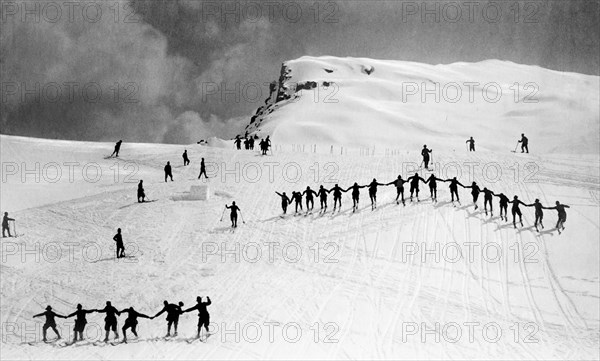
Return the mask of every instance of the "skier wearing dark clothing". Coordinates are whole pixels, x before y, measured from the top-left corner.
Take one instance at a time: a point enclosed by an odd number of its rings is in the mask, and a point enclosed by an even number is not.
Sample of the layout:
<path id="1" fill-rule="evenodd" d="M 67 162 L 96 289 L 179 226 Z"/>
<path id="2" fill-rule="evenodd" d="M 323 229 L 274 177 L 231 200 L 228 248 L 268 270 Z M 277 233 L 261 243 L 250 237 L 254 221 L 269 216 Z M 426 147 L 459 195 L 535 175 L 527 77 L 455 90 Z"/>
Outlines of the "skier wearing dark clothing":
<path id="1" fill-rule="evenodd" d="M 207 310 L 207 306 L 211 305 L 211 300 L 207 295 L 207 302 L 202 302 L 202 298 L 198 296 L 196 299 L 197 303 L 196 305 L 182 312 L 190 312 L 194 310 L 198 310 L 198 319 L 197 334 L 197 338 L 200 338 L 201 330 L 203 326 L 206 331 L 207 337 L 209 331 L 208 327 L 210 323 L 210 316 Z"/>
<path id="2" fill-rule="evenodd" d="M 511 211 L 513 218 L 513 222 L 514 228 L 517 228 L 516 223 L 516 215 L 518 215 L 521 226 L 523 226 L 522 217 L 522 213 L 519 207 L 519 203 L 525 206 L 527 205 L 518 199 L 518 196 L 515 195 L 512 201 L 508 202 L 513 204 L 512 205 Z"/>
<path id="3" fill-rule="evenodd" d="M 190 164 L 190 161 L 187 154 L 187 150 L 184 150 L 184 153 L 182 155 L 184 163 L 184 166 L 186 166 Z"/>
<path id="4" fill-rule="evenodd" d="M 466 186 L 463 188 L 471 188 L 471 192 L 475 209 L 476 210 L 478 209 L 478 205 L 477 203 L 478 197 L 481 192 L 481 190 L 476 183 L 477 182 L 472 182 L 472 185 L 470 186 Z"/>
<path id="5" fill-rule="evenodd" d="M 525 153 L 523 152 L 529 153 L 528 148 L 528 138 L 523 134 L 521 134 L 521 140 L 518 141 L 518 143 L 521 143 L 521 147 L 522 151 L 521 153 Z"/>
<path id="6" fill-rule="evenodd" d="M 162 313 L 167 312 L 167 316 L 166 321 L 168 322 L 167 327 L 167 332 L 166 337 L 171 336 L 170 332 L 172 324 L 174 327 L 174 332 L 173 336 L 177 336 L 177 331 L 179 316 L 183 313 L 181 307 L 183 307 L 184 303 L 180 301 L 178 305 L 174 304 L 169 304 L 166 300 L 162 303 L 164 304 L 164 308 L 151 318 L 155 318 L 161 315 Z"/>
<path id="7" fill-rule="evenodd" d="M 484 209 L 486 216 L 488 213 L 487 214 L 488 210 L 487 207 L 489 203 L 489 206 L 491 216 L 493 216 L 493 207 L 492 202 L 494 193 L 490 190 L 485 187 L 484 187 L 483 191 L 484 195 Z"/>
<path id="8" fill-rule="evenodd" d="M 537 231 L 539 232 L 538 224 L 540 225 L 542 229 L 544 229 L 543 222 L 543 206 L 540 202 L 539 199 L 535 199 L 534 203 L 533 204 L 525 205 L 523 206 L 530 207 L 534 207 L 535 209 L 535 218 L 534 225 Z"/>
<path id="9" fill-rule="evenodd" d="M 412 203 L 413 198 L 413 194 L 415 194 L 418 202 L 419 200 L 419 181 L 425 182 L 425 179 L 421 178 L 418 174 L 419 173 L 415 173 L 415 175 L 408 178 L 407 179 L 408 182 L 410 182 L 410 199 Z"/>
<path id="10" fill-rule="evenodd" d="M 354 185 L 345 190 L 346 192 L 352 189 L 353 209 L 353 213 L 357 210 L 359 202 L 360 190 L 362 188 L 368 187 L 366 185 L 362 186 L 359 186 L 355 181 Z"/>
<path id="11" fill-rule="evenodd" d="M 15 219 L 8 217 L 8 212 L 5 212 L 3 217 L 2 224 L 2 237 L 4 238 L 6 237 L 5 232 L 6 230 L 8 233 L 8 237 L 12 237 L 9 226 L 9 221 L 15 221 Z"/>
<path id="12" fill-rule="evenodd" d="M 105 322 L 105 337 L 104 342 L 108 342 L 109 331 L 112 330 L 115 335 L 115 339 L 118 339 L 119 337 L 117 329 L 117 317 L 121 313 L 113 306 L 112 306 L 110 301 L 107 301 L 105 308 L 101 310 L 97 310 L 97 312 L 102 313 L 106 313 Z"/>
<path id="13" fill-rule="evenodd" d="M 554 207 L 544 207 L 542 208 L 551 210 L 553 209 L 557 210 L 558 214 L 558 220 L 555 228 L 558 230 L 559 234 L 562 232 L 560 231 L 565 229 L 564 224 L 566 221 L 567 216 L 566 213 L 565 208 L 570 208 L 570 206 L 558 203 L 560 202 L 558 201 L 555 202 L 556 206 Z"/>
<path id="14" fill-rule="evenodd" d="M 493 195 L 499 198 L 500 216 L 504 221 L 508 221 L 507 218 L 507 213 L 508 203 L 510 203 L 509 198 L 505 195 L 503 193 L 497 194 L 493 193 Z M 503 215 L 504 212 L 504 217 Z"/>
<path id="15" fill-rule="evenodd" d="M 313 196 L 317 196 L 318 194 L 315 192 L 308 186 L 304 192 L 303 191 L 302 195 L 305 195 L 306 202 L 307 212 L 312 211 L 314 207 L 314 200 Z"/>
<path id="16" fill-rule="evenodd" d="M 430 153 L 432 153 L 432 150 L 429 150 L 425 144 L 422 149 L 421 154 L 423 158 L 424 167 L 425 169 L 429 169 L 428 166 L 430 159 Z"/>
<path id="17" fill-rule="evenodd" d="M 165 181 L 166 183 L 169 176 L 172 182 L 173 181 L 172 170 L 172 169 L 169 160 L 164 168 L 165 177 Z"/>
<path id="18" fill-rule="evenodd" d="M 404 183 L 406 183 L 409 181 L 402 179 L 402 175 L 398 175 L 397 179 L 387 184 L 388 185 L 393 185 L 395 186 L 397 190 L 396 203 L 399 204 L 398 198 L 401 197 L 401 202 L 402 200 L 403 205 L 405 205 L 404 192 Z"/>
<path id="19" fill-rule="evenodd" d="M 249 147 L 249 140 L 248 138 L 244 138 L 244 148 L 247 150 L 251 149 Z"/>
<path id="20" fill-rule="evenodd" d="M 456 196 L 456 200 L 460 205 L 460 201 L 458 191 L 458 187 L 459 185 L 464 188 L 466 187 L 460 183 L 456 178 L 456 177 L 451 178 L 453 179 L 447 179 L 443 181 L 446 182 L 450 182 L 449 188 L 451 193 L 451 201 L 454 202 L 454 196 Z"/>
<path id="21" fill-rule="evenodd" d="M 470 137 L 470 139 L 465 142 L 468 143 L 469 143 L 469 151 L 472 152 L 470 151 L 475 151 L 475 142 L 473 138 L 474 137 Z"/>
<path id="22" fill-rule="evenodd" d="M 240 208 L 236 205 L 235 201 L 233 201 L 231 206 L 225 205 L 226 208 L 231 210 L 230 217 L 230 219 L 232 223 L 232 227 L 235 228 L 237 227 L 237 216 L 238 210 L 241 214 L 241 212 Z"/>
<path id="23" fill-rule="evenodd" d="M 251 137 L 249 141 L 249 145 L 251 151 L 252 150 L 254 149 L 254 144 L 255 140 L 254 137 Z"/>
<path id="24" fill-rule="evenodd" d="M 295 213 L 298 213 L 298 206 L 302 211 L 302 193 L 293 191 L 292 194 L 292 199 L 295 203 Z"/>
<path id="25" fill-rule="evenodd" d="M 122 142 L 122 140 L 119 140 L 115 145 L 113 153 L 111 154 L 111 158 L 114 154 L 116 158 L 117 156 L 118 158 L 120 149 Z"/>
<path id="26" fill-rule="evenodd" d="M 339 202 L 339 207 L 341 211 L 341 204 L 342 192 L 346 192 L 346 190 L 342 189 L 338 184 L 334 184 L 336 185 L 328 192 L 333 192 L 334 204 L 334 210 L 333 210 L 335 213 L 336 207 L 338 204 Z"/>
<path id="27" fill-rule="evenodd" d="M 66 318 L 66 316 L 59 315 L 52 311 L 52 307 L 47 305 L 46 311 L 39 314 L 33 315 L 34 318 L 42 316 L 45 316 L 46 319 L 42 329 L 43 333 L 43 341 L 46 342 L 47 340 L 46 336 L 48 327 L 54 331 L 57 336 L 57 339 L 60 339 L 61 337 L 56 327 L 55 317 Z"/>
<path id="28" fill-rule="evenodd" d="M 199 173 L 198 179 L 201 179 L 201 175 L 202 177 L 203 173 L 207 180 L 208 178 L 206 171 L 205 165 L 204 158 L 201 158 L 200 171 L 200 175 Z"/>
<path id="29" fill-rule="evenodd" d="M 140 203 L 145 202 L 145 194 L 143 186 L 143 180 L 140 180 L 138 184 L 137 195 L 137 199 L 139 204 Z"/>
<path id="30" fill-rule="evenodd" d="M 428 183 L 431 197 L 434 202 L 437 202 L 437 181 L 443 181 L 442 179 L 436 178 L 434 174 L 431 174 L 429 178 L 424 183 Z"/>
<path id="31" fill-rule="evenodd" d="M 284 191 L 283 194 L 276 192 L 275 193 L 281 197 L 281 204 L 283 212 L 283 214 L 286 214 L 287 210 L 287 207 L 292 201 L 286 194 Z"/>
<path id="32" fill-rule="evenodd" d="M 116 243 L 116 257 L 118 258 L 125 257 L 124 252 L 125 250 L 121 233 L 121 228 L 118 228 L 117 233 L 113 238 L 113 239 Z"/>
<path id="33" fill-rule="evenodd" d="M 234 141 L 235 144 L 237 148 L 237 150 L 241 150 L 241 144 L 242 142 L 239 136 L 240 135 L 237 135 Z"/>
<path id="34" fill-rule="evenodd" d="M 123 338 L 123 342 L 127 341 L 126 331 L 129 327 L 136 338 L 137 336 L 136 328 L 138 323 L 137 318 L 140 317 L 140 318 L 153 319 L 153 317 L 148 316 L 144 314 L 138 312 L 131 307 L 120 311 L 120 313 L 128 313 L 128 317 L 126 319 L 122 328 Z"/>
<path id="35" fill-rule="evenodd" d="M 377 201 L 376 197 L 377 191 L 377 186 L 384 186 L 387 184 L 378 183 L 375 178 L 374 178 L 372 182 L 368 185 L 368 189 L 369 195 L 371 202 L 372 210 L 374 210 L 377 206 Z"/>
<path id="36" fill-rule="evenodd" d="M 318 198 L 319 196 L 321 211 L 326 211 L 327 207 L 327 195 L 329 192 L 330 191 L 326 189 L 322 186 L 324 185 L 320 185 L 319 191 L 317 193 Z"/>
<path id="37" fill-rule="evenodd" d="M 79 341 L 83 341 L 83 333 L 87 322 L 86 318 L 86 314 L 96 312 L 96 310 L 87 310 L 83 309 L 81 304 L 78 304 L 76 311 L 66 316 L 65 318 L 69 318 L 75 316 L 76 316 L 74 327 L 73 329 L 74 333 L 73 343 L 78 341 L 78 335 L 79 337 Z"/>

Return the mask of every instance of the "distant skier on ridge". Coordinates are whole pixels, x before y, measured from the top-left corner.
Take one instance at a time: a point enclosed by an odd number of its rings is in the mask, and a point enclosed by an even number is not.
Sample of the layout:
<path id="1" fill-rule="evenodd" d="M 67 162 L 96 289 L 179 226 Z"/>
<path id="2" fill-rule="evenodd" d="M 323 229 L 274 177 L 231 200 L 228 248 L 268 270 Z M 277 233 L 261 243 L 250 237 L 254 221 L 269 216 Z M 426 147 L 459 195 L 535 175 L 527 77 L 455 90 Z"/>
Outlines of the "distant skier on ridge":
<path id="1" fill-rule="evenodd" d="M 119 155 L 120 148 L 122 143 L 122 140 L 119 140 L 115 145 L 113 153 L 111 154 L 111 158 L 114 155 L 116 157 L 120 156 Z"/>
<path id="2" fill-rule="evenodd" d="M 475 150 L 475 142 L 473 138 L 474 137 L 470 137 L 470 139 L 465 142 L 468 143 L 469 143 L 469 152 L 474 152 Z"/>
<path id="3" fill-rule="evenodd" d="M 523 134 L 521 134 L 521 140 L 518 141 L 518 143 L 521 143 L 521 149 L 522 149 L 521 153 L 525 153 L 523 152 L 529 153 L 528 146 L 528 138 Z"/>

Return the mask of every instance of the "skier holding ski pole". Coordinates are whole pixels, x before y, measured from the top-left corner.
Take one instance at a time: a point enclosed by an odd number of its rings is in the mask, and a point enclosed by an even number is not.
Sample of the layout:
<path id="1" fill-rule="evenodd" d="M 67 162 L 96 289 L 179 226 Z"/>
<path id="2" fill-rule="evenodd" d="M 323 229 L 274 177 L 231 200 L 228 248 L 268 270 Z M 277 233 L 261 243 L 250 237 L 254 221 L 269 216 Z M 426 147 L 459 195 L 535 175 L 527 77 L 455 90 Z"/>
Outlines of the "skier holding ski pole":
<path id="1" fill-rule="evenodd" d="M 286 214 L 287 210 L 287 207 L 292 201 L 286 194 L 284 191 L 282 194 L 278 192 L 274 192 L 281 197 L 281 205 L 283 212 L 283 214 Z"/>
<path id="2" fill-rule="evenodd" d="M 234 201 L 233 201 L 231 206 L 225 205 L 226 209 L 230 209 L 231 211 L 230 215 L 230 219 L 232 223 L 232 228 L 236 228 L 237 226 L 237 216 L 238 210 L 241 214 L 241 211 Z"/>
<path id="3" fill-rule="evenodd" d="M 2 237 L 5 238 L 6 238 L 5 231 L 9 232 L 8 233 L 8 237 L 12 237 L 9 226 L 9 221 L 11 221 L 15 222 L 15 219 L 8 217 L 8 212 L 5 212 L 4 215 L 2 223 Z M 14 222 L 13 224 L 13 231 L 16 228 Z M 15 230 L 15 234 L 16 236 L 16 232 Z"/>

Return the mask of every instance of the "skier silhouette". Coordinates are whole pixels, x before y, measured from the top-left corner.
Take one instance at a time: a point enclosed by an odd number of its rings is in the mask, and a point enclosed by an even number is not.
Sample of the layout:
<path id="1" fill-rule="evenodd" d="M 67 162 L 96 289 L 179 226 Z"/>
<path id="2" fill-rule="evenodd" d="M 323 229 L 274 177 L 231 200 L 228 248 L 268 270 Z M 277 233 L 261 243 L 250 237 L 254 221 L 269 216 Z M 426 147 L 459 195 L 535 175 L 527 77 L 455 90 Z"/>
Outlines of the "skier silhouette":
<path id="1" fill-rule="evenodd" d="M 105 320 L 105 337 L 104 342 L 108 342 L 109 331 L 112 330 L 115 335 L 115 339 L 118 339 L 119 337 L 117 329 L 117 317 L 120 313 L 111 303 L 111 302 L 107 300 L 105 308 L 100 310 L 96 310 L 97 312 L 106 314 Z"/>
<path id="2" fill-rule="evenodd" d="M 124 250 L 125 252 L 125 250 L 121 233 L 121 228 L 118 228 L 117 233 L 113 238 L 113 239 L 116 243 L 116 258 L 120 258 L 125 257 Z"/>
<path id="3" fill-rule="evenodd" d="M 535 218 L 534 225 L 537 231 L 539 232 L 538 224 L 540 225 L 542 229 L 544 229 L 543 222 L 543 206 L 540 202 L 539 199 L 535 199 L 534 203 L 526 205 L 524 203 L 524 206 L 529 207 L 534 207 L 535 209 Z"/>
<path id="4" fill-rule="evenodd" d="M 432 153 L 432 150 L 429 150 L 425 144 L 422 149 L 421 154 L 423 157 L 424 168 L 429 170 L 428 166 L 430 159 L 430 153 Z"/>
<path id="5" fill-rule="evenodd" d="M 456 201 L 460 204 L 459 194 L 458 193 L 458 187 L 459 185 L 464 188 L 466 187 L 460 183 L 456 178 L 456 177 L 451 178 L 453 179 L 447 179 L 442 182 L 450 182 L 449 189 L 450 189 L 451 197 L 451 202 L 454 202 L 454 196 L 456 196 Z"/>
<path id="6" fill-rule="evenodd" d="M 472 182 L 472 185 L 470 186 L 464 186 L 464 188 L 468 188 L 472 189 L 471 192 L 475 209 L 476 210 L 478 209 L 478 205 L 477 202 L 480 192 L 481 194 L 481 190 L 479 187 L 476 183 L 477 182 Z"/>
<path id="7" fill-rule="evenodd" d="M 372 182 L 368 185 L 368 189 L 369 195 L 371 202 L 372 210 L 374 210 L 377 206 L 377 201 L 376 197 L 377 191 L 377 186 L 384 186 L 387 184 L 380 183 L 379 184 L 375 178 L 374 178 Z"/>
<path id="8" fill-rule="evenodd" d="M 10 232 L 9 221 L 14 221 L 15 219 L 8 217 L 8 212 L 5 212 L 3 217 L 2 224 L 2 237 L 5 238 L 6 238 L 5 231 L 9 232 L 8 233 L 8 237 L 12 237 L 12 236 Z"/>
<path id="9" fill-rule="evenodd" d="M 299 206 L 301 211 L 302 209 L 302 193 L 300 192 L 293 191 L 292 194 L 292 199 L 295 203 L 295 213 L 298 213 L 298 208 Z"/>
<path id="10" fill-rule="evenodd" d="M 184 166 L 186 166 L 190 164 L 190 161 L 187 154 L 187 150 L 184 150 L 184 153 L 182 155 L 184 163 Z"/>
<path id="11" fill-rule="evenodd" d="M 416 197 L 418 202 L 419 200 L 419 181 L 425 182 L 426 181 L 417 174 L 419 173 L 415 173 L 415 175 L 408 178 L 407 179 L 408 182 L 410 182 L 410 199 L 412 203 L 413 197 L 413 195 L 416 191 Z"/>
<path id="12" fill-rule="evenodd" d="M 475 151 L 475 142 L 473 138 L 474 137 L 470 137 L 470 139 L 465 142 L 468 143 L 469 143 L 469 151 L 472 152 L 470 151 Z"/>
<path id="13" fill-rule="evenodd" d="M 352 189 L 352 193 L 353 207 L 353 212 L 354 212 L 358 209 L 360 193 L 360 189 L 363 188 L 367 187 L 367 185 L 361 186 L 359 186 L 355 181 L 354 185 L 345 190 L 346 192 Z"/>
<path id="14" fill-rule="evenodd" d="M 164 168 L 165 177 L 165 181 L 166 183 L 169 176 L 172 182 L 173 181 L 172 170 L 172 168 L 169 161 L 168 161 Z"/>
<path id="15" fill-rule="evenodd" d="M 113 153 L 111 154 L 111 158 L 114 154 L 116 158 L 117 156 L 118 158 L 120 149 L 122 142 L 122 140 L 119 140 L 115 145 Z"/>
<path id="16" fill-rule="evenodd" d="M 307 213 L 313 210 L 314 206 L 314 200 L 313 196 L 317 196 L 318 194 L 312 190 L 308 185 L 306 189 L 301 195 L 305 195 L 307 211 Z"/>
<path id="17" fill-rule="evenodd" d="M 317 194 L 318 198 L 319 196 L 320 202 L 321 211 L 326 211 L 327 207 L 327 193 L 329 193 L 329 190 L 325 189 L 321 184 L 318 192 Z"/>
<path id="18" fill-rule="evenodd" d="M 555 207 L 542 207 L 546 209 L 553 210 L 551 209 L 557 210 L 558 214 L 558 220 L 555 227 L 558 231 L 560 235 L 561 231 L 565 229 L 564 224 L 566 221 L 567 216 L 565 208 L 570 208 L 570 206 L 564 204 L 560 204 L 560 203 L 561 202 L 557 201 L 555 203 Z"/>
<path id="19" fill-rule="evenodd" d="M 282 194 L 278 192 L 274 192 L 281 197 L 281 204 L 283 212 L 283 214 L 286 214 L 287 210 L 287 207 L 292 201 L 286 194 L 284 191 L 283 194 Z"/>
<path id="20" fill-rule="evenodd" d="M 127 341 L 126 329 L 130 328 L 135 337 L 138 337 L 136 329 L 138 323 L 137 319 L 138 317 L 143 318 L 152 319 L 154 318 L 138 312 L 132 307 L 120 311 L 120 313 L 128 313 L 128 317 L 126 319 L 122 328 L 123 338 L 123 342 Z"/>
<path id="21" fill-rule="evenodd" d="M 230 219 L 232 223 L 232 227 L 235 228 L 237 227 L 237 214 L 238 210 L 241 214 L 241 212 L 240 208 L 236 205 L 235 201 L 233 201 L 231 206 L 225 205 L 226 208 L 231 210 L 230 215 Z"/>
<path id="22" fill-rule="evenodd" d="M 334 203 L 334 207 L 333 211 L 335 212 L 336 208 L 339 202 L 339 208 L 341 211 L 341 206 L 342 192 L 346 192 L 346 190 L 342 189 L 338 184 L 334 184 L 336 185 L 331 189 L 330 188 L 329 192 L 333 192 Z"/>
<path id="23" fill-rule="evenodd" d="M 510 202 L 508 197 L 502 193 L 498 194 L 493 193 L 493 195 L 499 198 L 500 215 L 501 219 L 508 222 L 507 216 L 507 212 L 508 204 Z M 504 212 L 504 217 L 503 215 Z"/>
<path id="24" fill-rule="evenodd" d="M 57 339 L 62 339 L 56 327 L 55 317 L 66 318 L 66 316 L 60 315 L 52 311 L 52 307 L 48 305 L 45 312 L 40 313 L 33 316 L 33 318 L 39 317 L 41 316 L 45 316 L 45 322 L 42 328 L 43 334 L 43 341 L 47 343 L 46 333 L 47 335 L 47 329 L 50 328 L 54 331 L 57 336 Z"/>
<path id="25" fill-rule="evenodd" d="M 198 179 L 201 179 L 201 175 L 202 177 L 203 173 L 207 180 L 208 178 L 206 171 L 205 165 L 204 158 L 201 158 L 200 171 L 200 175 L 199 173 Z"/>
<path id="26" fill-rule="evenodd" d="M 521 149 L 522 149 L 521 153 L 525 153 L 523 152 L 529 153 L 528 148 L 528 138 L 523 134 L 521 134 L 521 140 L 518 141 L 518 143 L 521 143 Z"/>
<path id="27" fill-rule="evenodd" d="M 486 216 L 488 213 L 487 207 L 489 203 L 490 215 L 493 216 L 493 206 L 492 202 L 494 194 L 493 192 L 485 187 L 484 187 L 483 191 L 484 195 L 484 209 Z"/>
<path id="28" fill-rule="evenodd" d="M 515 195 L 512 201 L 508 202 L 513 204 L 512 205 L 511 211 L 513 218 L 513 222 L 514 228 L 517 228 L 516 223 L 516 215 L 518 215 L 521 226 L 523 226 L 522 217 L 522 213 L 519 207 L 519 203 L 525 206 L 525 203 L 524 203 L 517 198 L 519 197 Z"/>
<path id="29" fill-rule="evenodd" d="M 241 142 L 242 142 L 239 135 L 237 135 L 234 141 L 235 144 L 237 148 L 237 150 L 241 150 Z"/>
<path id="30" fill-rule="evenodd" d="M 180 301 L 178 305 L 174 304 L 169 304 L 166 300 L 162 303 L 164 304 L 164 308 L 151 318 L 155 318 L 161 315 L 162 313 L 167 312 L 167 319 L 166 317 L 167 325 L 167 333 L 165 337 L 171 336 L 170 331 L 172 326 L 174 326 L 174 332 L 173 336 L 177 336 L 177 331 L 179 316 L 183 313 L 181 307 L 183 307 L 184 303 Z"/>
<path id="31" fill-rule="evenodd" d="M 243 144 L 244 142 L 244 148 L 247 150 L 249 150 L 249 140 L 248 138 L 244 138 Z"/>
<path id="32" fill-rule="evenodd" d="M 442 179 L 436 178 L 434 174 L 431 174 L 429 178 L 424 183 L 428 183 L 430 191 L 430 195 L 433 201 L 437 203 L 437 181 L 443 181 Z"/>
<path id="33" fill-rule="evenodd" d="M 255 140 L 254 137 L 251 137 L 249 141 L 249 145 L 251 151 L 252 150 L 254 149 L 254 144 Z"/>
<path id="34" fill-rule="evenodd" d="M 143 186 L 143 180 L 140 180 L 138 184 L 137 195 L 138 203 L 146 202 L 145 201 L 145 194 Z M 141 202 L 140 200 L 141 197 Z"/>
<path id="35" fill-rule="evenodd" d="M 207 310 L 207 306 L 211 305 L 211 300 L 207 295 L 207 302 L 202 302 L 202 299 L 199 295 L 196 299 L 197 303 L 196 305 L 182 312 L 190 312 L 194 310 L 198 310 L 198 319 L 197 334 L 197 338 L 200 338 L 201 330 L 203 326 L 206 330 L 207 338 L 209 331 L 208 327 L 210 322 L 210 316 Z"/>
<path id="36" fill-rule="evenodd" d="M 400 176 L 399 174 L 397 179 L 389 183 L 387 183 L 388 187 L 389 185 L 393 185 L 395 186 L 397 190 L 396 203 L 399 204 L 398 198 L 401 196 L 401 200 L 404 206 L 405 206 L 404 192 L 404 183 L 405 183 L 409 182 L 407 180 L 403 180 L 401 174 Z"/>
<path id="37" fill-rule="evenodd" d="M 66 316 L 65 318 L 69 318 L 75 316 L 76 316 L 74 327 L 73 329 L 74 333 L 73 343 L 77 342 L 79 337 L 79 341 L 83 341 L 83 333 L 87 322 L 86 318 L 86 314 L 96 312 L 93 308 L 92 310 L 87 310 L 83 309 L 81 303 L 76 306 L 77 310 L 76 311 Z"/>

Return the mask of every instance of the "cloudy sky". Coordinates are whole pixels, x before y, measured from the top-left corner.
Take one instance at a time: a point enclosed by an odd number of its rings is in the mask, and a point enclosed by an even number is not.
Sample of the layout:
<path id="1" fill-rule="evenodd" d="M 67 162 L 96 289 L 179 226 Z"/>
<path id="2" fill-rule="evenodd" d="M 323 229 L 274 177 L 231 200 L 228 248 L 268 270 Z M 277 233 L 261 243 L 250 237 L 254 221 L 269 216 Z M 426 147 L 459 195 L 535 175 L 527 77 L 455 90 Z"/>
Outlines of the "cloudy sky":
<path id="1" fill-rule="evenodd" d="M 599 0 L 520 1 L 322 1 L 211 1 L 187 0 L 48 2 L 2 0 L 0 12 L 1 133 L 52 138 L 109 141 L 121 138 L 127 141 L 189 143 L 214 135 L 228 138 L 240 131 L 268 95 L 268 82 L 278 79 L 281 62 L 305 55 L 331 55 L 414 61 L 434 64 L 499 59 L 564 71 L 599 75 Z"/>

